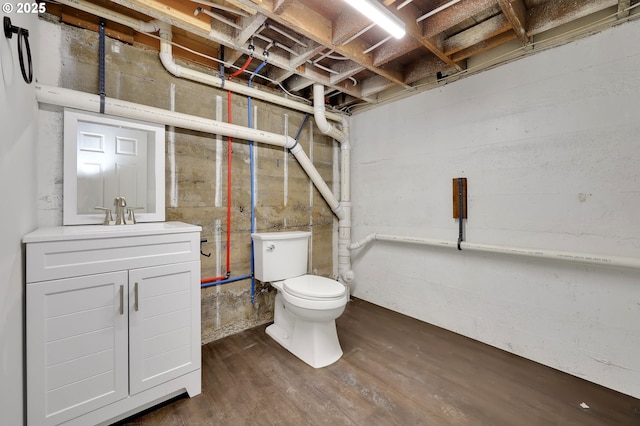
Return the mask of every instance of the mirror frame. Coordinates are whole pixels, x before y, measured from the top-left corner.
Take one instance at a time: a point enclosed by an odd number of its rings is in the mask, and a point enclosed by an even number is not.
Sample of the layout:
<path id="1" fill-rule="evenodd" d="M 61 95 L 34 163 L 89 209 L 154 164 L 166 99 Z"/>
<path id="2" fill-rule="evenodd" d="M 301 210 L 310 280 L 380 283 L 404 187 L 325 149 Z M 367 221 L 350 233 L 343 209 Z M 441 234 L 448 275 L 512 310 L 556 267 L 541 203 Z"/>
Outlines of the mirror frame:
<path id="1" fill-rule="evenodd" d="M 89 122 L 103 125 L 121 127 L 145 131 L 150 134 L 147 144 L 153 144 L 154 150 L 153 158 L 154 162 L 155 201 L 156 209 L 155 213 L 141 212 L 136 212 L 136 222 L 154 222 L 165 221 L 165 129 L 163 125 L 101 114 L 65 108 L 64 113 L 64 120 L 63 207 L 63 225 L 104 224 L 104 213 L 97 212 L 93 214 L 79 214 L 77 206 L 77 138 L 79 122 Z"/>

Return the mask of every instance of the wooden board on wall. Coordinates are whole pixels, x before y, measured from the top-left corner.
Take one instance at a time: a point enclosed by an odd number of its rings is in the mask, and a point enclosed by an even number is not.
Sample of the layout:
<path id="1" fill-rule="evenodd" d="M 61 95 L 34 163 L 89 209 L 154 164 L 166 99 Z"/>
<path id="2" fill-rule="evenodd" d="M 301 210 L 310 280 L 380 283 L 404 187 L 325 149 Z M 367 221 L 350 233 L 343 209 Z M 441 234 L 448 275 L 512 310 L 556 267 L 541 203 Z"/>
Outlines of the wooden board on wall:
<path id="1" fill-rule="evenodd" d="M 453 218 L 458 219 L 460 216 L 460 198 L 462 198 L 462 213 L 463 219 L 467 219 L 467 178 L 452 178 L 452 184 Z M 459 180 L 463 181 L 462 182 L 462 197 L 460 197 L 460 193 Z"/>

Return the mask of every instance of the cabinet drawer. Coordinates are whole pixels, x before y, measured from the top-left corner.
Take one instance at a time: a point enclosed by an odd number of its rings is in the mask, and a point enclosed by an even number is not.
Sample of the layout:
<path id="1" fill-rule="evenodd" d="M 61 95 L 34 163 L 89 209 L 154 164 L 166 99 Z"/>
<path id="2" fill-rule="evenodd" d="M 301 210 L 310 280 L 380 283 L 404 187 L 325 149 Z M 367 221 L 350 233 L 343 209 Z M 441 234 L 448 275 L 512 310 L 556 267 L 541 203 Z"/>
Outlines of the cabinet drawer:
<path id="1" fill-rule="evenodd" d="M 199 260 L 200 241 L 199 232 L 191 232 L 157 235 L 58 241 L 37 242 L 27 244 L 27 283 L 77 276 L 161 265 L 171 263 Z"/>

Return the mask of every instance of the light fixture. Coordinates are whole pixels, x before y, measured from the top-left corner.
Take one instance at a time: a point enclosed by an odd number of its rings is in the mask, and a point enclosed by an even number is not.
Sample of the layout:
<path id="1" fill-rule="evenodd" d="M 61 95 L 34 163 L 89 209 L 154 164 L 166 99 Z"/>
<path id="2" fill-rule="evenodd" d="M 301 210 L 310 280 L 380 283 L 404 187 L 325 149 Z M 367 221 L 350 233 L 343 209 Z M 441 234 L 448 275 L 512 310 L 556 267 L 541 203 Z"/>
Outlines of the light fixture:
<path id="1" fill-rule="evenodd" d="M 405 35 L 405 26 L 403 21 L 389 11 L 376 0 L 344 0 L 351 6 L 388 32 L 395 38 L 400 39 Z"/>

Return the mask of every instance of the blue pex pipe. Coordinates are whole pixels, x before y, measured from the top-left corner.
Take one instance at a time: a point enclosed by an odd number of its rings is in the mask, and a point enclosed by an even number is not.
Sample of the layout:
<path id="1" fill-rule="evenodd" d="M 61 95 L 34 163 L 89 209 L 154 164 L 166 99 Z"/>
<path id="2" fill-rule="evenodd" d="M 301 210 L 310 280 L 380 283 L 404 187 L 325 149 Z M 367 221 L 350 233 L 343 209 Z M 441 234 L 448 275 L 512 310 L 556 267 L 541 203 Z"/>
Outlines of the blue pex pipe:
<path id="1" fill-rule="evenodd" d="M 215 286 L 227 283 L 239 281 L 249 279 L 253 277 L 253 274 L 247 274 L 249 275 L 244 275 L 242 276 L 224 279 L 225 280 L 216 281 L 209 283 L 201 284 L 201 288 L 203 288 Z"/>
<path id="2" fill-rule="evenodd" d="M 250 163 L 251 209 L 251 233 L 255 232 L 255 187 L 255 168 L 253 152 L 253 141 L 249 140 Z M 251 303 L 255 306 L 255 279 L 254 275 L 255 271 L 254 248 L 253 239 L 251 239 Z M 252 99 L 249 95 L 248 100 L 248 127 L 253 128 L 252 117 Z M 256 74 L 260 72 L 262 68 L 266 65 L 266 61 L 263 61 L 251 75 L 248 81 L 248 87 L 252 87 L 252 80 Z"/>

